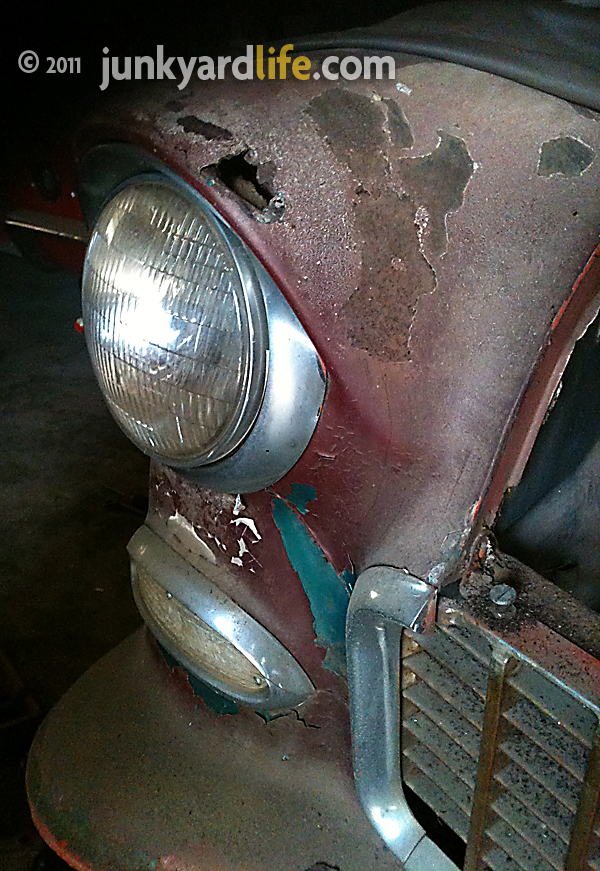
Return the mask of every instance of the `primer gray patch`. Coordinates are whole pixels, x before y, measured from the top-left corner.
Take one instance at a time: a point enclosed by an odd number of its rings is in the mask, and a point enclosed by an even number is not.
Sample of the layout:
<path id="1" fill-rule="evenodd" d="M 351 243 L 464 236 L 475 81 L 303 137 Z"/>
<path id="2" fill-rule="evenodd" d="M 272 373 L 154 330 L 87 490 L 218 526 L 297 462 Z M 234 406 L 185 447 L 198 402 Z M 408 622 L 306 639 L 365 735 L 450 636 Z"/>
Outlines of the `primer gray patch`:
<path id="1" fill-rule="evenodd" d="M 537 171 L 538 175 L 544 177 L 561 176 L 569 178 L 581 176 L 584 171 L 590 167 L 595 157 L 595 152 L 586 144 L 571 136 L 565 136 L 545 141 L 541 147 Z"/>
<path id="2" fill-rule="evenodd" d="M 394 165 L 394 170 L 401 180 L 406 191 L 420 209 L 421 213 L 427 215 L 426 227 L 428 247 L 433 255 L 441 255 L 446 251 L 448 243 L 446 225 L 446 217 L 449 212 L 458 210 L 463 204 L 465 190 L 474 170 L 475 165 L 463 140 L 439 130 L 437 135 L 441 138 L 434 151 L 422 157 L 414 158 L 402 158 Z"/>

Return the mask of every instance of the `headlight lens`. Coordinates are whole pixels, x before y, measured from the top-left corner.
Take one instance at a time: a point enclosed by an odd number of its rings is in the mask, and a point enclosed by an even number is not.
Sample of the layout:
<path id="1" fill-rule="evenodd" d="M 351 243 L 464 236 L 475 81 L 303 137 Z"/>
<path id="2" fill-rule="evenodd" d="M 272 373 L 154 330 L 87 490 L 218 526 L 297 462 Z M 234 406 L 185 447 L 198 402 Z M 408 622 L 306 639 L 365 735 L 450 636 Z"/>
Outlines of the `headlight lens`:
<path id="1" fill-rule="evenodd" d="M 83 312 L 86 337 L 96 375 L 111 412 L 128 437 L 145 452 L 170 465 L 188 468 L 214 461 L 233 451 L 248 433 L 260 408 L 265 382 L 267 347 L 265 314 L 260 289 L 240 241 L 191 190 L 160 180 L 140 180 L 121 189 L 100 213 L 87 253 L 83 279 Z"/>

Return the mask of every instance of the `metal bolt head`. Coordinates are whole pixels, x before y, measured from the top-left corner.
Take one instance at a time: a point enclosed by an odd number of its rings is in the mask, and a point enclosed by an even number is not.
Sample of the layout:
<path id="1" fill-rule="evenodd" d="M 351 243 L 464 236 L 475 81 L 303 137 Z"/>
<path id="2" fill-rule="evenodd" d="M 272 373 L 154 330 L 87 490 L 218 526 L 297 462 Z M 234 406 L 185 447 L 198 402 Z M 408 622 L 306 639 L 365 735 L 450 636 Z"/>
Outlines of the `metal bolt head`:
<path id="1" fill-rule="evenodd" d="M 515 601 L 517 594 L 514 588 L 506 584 L 497 584 L 490 589 L 489 596 L 492 603 L 499 607 L 504 608 L 509 606 Z"/>

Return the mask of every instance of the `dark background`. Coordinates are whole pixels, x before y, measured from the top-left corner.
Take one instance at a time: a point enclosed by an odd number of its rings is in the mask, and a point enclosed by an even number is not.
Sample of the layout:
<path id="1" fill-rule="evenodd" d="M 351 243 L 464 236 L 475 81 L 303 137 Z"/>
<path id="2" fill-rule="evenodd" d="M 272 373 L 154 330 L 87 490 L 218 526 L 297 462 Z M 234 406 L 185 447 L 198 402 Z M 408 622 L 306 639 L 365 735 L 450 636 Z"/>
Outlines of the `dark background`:
<path id="1" fill-rule="evenodd" d="M 262 44 L 312 33 L 339 31 L 380 21 L 431 0 L 371 0 L 367 3 L 333 0 L 329 2 L 277 3 L 272 0 L 254 0 L 247 2 L 219 2 L 182 3 L 144 8 L 141 4 L 135 9 L 125 4 L 117 9 L 100 4 L 80 5 L 70 16 L 63 6 L 47 4 L 41 12 L 11 4 L 15 24 L 5 28 L 1 40 L 4 71 L 2 148 L 17 154 L 30 144 L 60 135 L 100 99 L 102 48 L 107 47 L 111 56 L 155 55 L 157 44 L 164 45 L 165 55 L 195 56 L 225 54 L 250 44 Z M 81 74 L 47 74 L 47 57 L 81 57 Z M 23 50 L 34 50 L 40 58 L 40 68 L 29 75 L 18 70 L 17 60 Z M 116 88 L 127 88 L 126 82 L 110 86 L 107 95 Z"/>
<path id="2" fill-rule="evenodd" d="M 48 268 L 35 248 L 20 258 L 5 240 L 0 245 L 0 865 L 4 871 L 52 871 L 56 860 L 47 853 L 29 818 L 24 782 L 26 753 L 38 723 L 81 673 L 141 623 L 131 595 L 126 544 L 144 520 L 149 462 L 121 433 L 106 409 L 92 372 L 83 337 L 72 328 L 80 312 L 79 277 Z M 16 17 L 0 38 L 4 76 L 1 86 L 0 209 L 20 206 L 9 198 L 32 181 L 28 172 L 56 148 L 66 150 L 79 120 L 101 100 L 111 98 L 128 83 L 113 83 L 105 93 L 100 92 L 102 49 L 108 47 L 112 56 L 155 55 L 157 43 L 164 45 L 166 56 L 235 55 L 247 44 L 264 44 L 306 33 L 333 31 L 376 22 L 419 3 L 384 0 L 354 5 L 339 1 L 288 6 L 259 2 L 179 4 L 156 11 L 79 6 L 70 16 L 64 7 L 11 7 Z M 47 57 L 81 57 L 81 74 L 46 74 Z M 16 61 L 23 50 L 34 50 L 42 62 L 34 74 L 20 73 Z"/>

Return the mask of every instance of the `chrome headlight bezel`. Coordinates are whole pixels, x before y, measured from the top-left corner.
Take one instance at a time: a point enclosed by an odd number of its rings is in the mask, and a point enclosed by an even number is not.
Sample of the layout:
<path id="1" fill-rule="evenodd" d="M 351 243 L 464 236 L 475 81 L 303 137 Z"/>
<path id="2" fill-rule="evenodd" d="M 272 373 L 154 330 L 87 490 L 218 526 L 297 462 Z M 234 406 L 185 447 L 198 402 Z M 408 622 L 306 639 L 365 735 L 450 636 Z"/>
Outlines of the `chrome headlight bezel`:
<path id="1" fill-rule="evenodd" d="M 212 205 L 168 167 L 139 148 L 124 144 L 108 144 L 93 147 L 82 159 L 80 167 L 80 199 L 88 223 L 93 225 L 107 202 L 120 190 L 141 179 L 167 184 L 186 193 L 215 224 L 232 254 L 242 282 L 246 286 L 244 301 L 255 329 L 253 353 L 257 365 L 244 409 L 244 415 L 231 430 L 227 442 L 209 455 L 189 462 L 180 462 L 146 451 L 158 461 L 177 469 L 189 478 L 209 487 L 231 493 L 255 492 L 275 483 L 293 467 L 306 448 L 317 424 L 325 399 L 327 379 L 321 360 L 313 344 L 274 281 L 252 252 Z"/>

